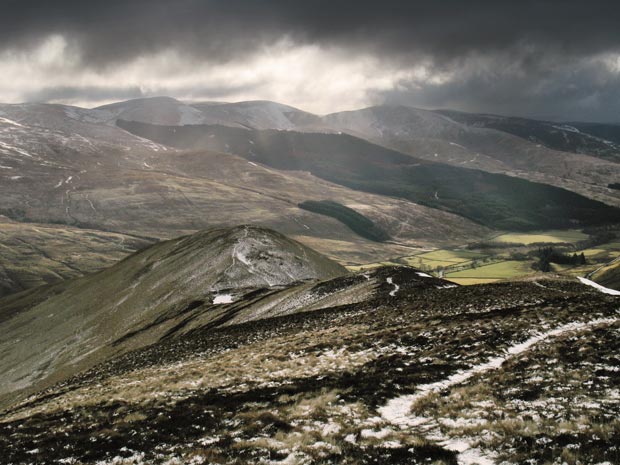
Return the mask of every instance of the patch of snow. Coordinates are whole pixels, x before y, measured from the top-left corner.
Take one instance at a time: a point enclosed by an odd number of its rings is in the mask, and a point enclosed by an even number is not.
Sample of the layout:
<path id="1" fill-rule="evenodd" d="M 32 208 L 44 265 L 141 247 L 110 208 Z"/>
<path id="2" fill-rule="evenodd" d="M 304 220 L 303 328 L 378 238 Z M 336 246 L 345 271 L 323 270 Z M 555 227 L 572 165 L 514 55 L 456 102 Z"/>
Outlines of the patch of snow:
<path id="1" fill-rule="evenodd" d="M 466 147 L 464 147 L 464 146 L 457 143 L 451 142 L 449 142 L 450 145 L 458 147 L 464 149 L 466 149 Z"/>
<path id="2" fill-rule="evenodd" d="M 232 295 L 228 294 L 220 294 L 215 296 L 213 300 L 213 304 L 225 304 L 232 303 L 233 299 Z"/>
<path id="3" fill-rule="evenodd" d="M 572 126 L 566 125 L 556 126 L 558 125 L 553 125 L 553 127 L 560 130 L 565 131 L 576 133 L 580 133 L 580 131 L 576 128 Z"/>
<path id="4" fill-rule="evenodd" d="M 584 284 L 594 288 L 598 290 L 603 293 L 611 295 L 620 295 L 620 291 L 608 288 L 605 287 L 595 282 L 588 279 L 582 277 L 578 277 L 579 280 Z"/>
<path id="5" fill-rule="evenodd" d="M 426 273 L 422 272 L 416 272 L 417 275 L 423 277 L 432 278 L 432 276 Z"/>
<path id="6" fill-rule="evenodd" d="M 330 422 L 324 425 L 322 429 L 322 436 L 325 436 L 337 434 L 341 429 L 340 425 L 336 423 L 330 421 Z"/>
<path id="7" fill-rule="evenodd" d="M 250 161 L 247 163 L 249 164 L 256 167 L 259 166 L 255 163 Z"/>
<path id="8" fill-rule="evenodd" d="M 489 458 L 484 456 L 478 448 L 470 448 L 459 452 L 457 459 L 459 465 L 495 465 L 495 461 Z"/>
<path id="9" fill-rule="evenodd" d="M 25 126 L 14 121 L 6 118 L 0 117 L 0 123 L 3 123 L 18 127 L 24 128 Z"/>
<path id="10" fill-rule="evenodd" d="M 388 436 L 394 432 L 392 429 L 388 428 L 384 428 L 378 431 L 375 431 L 371 429 L 363 429 L 361 432 L 361 436 L 364 438 L 375 438 L 382 439 Z"/>
<path id="11" fill-rule="evenodd" d="M 214 436 L 216 437 L 205 437 L 200 439 L 199 438 L 197 442 L 203 446 L 210 445 L 216 443 L 220 440 L 220 437 L 218 436 Z"/>
<path id="12" fill-rule="evenodd" d="M 12 151 L 29 158 L 35 158 L 34 156 L 24 150 L 14 146 L 8 144 L 4 142 L 0 141 L 0 149 L 6 152 L 8 150 Z"/>
<path id="13" fill-rule="evenodd" d="M 394 286 L 394 289 L 388 294 L 393 297 L 393 295 L 394 297 L 400 288 L 400 286 L 393 282 L 393 278 L 391 277 L 389 277 L 386 279 L 387 283 L 388 283 Z"/>
<path id="14" fill-rule="evenodd" d="M 139 452 L 129 457 L 125 457 L 117 456 L 109 460 L 96 461 L 96 465 L 144 465 L 144 458 L 145 454 L 143 452 Z"/>

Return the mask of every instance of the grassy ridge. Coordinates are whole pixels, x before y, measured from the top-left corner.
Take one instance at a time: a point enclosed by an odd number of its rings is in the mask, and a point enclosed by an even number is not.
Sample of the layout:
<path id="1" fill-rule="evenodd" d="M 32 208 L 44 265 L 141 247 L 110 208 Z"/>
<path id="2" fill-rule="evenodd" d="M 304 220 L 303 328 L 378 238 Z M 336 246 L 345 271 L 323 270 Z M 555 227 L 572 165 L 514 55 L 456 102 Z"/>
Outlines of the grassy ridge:
<path id="1" fill-rule="evenodd" d="M 592 277 L 596 282 L 602 285 L 613 289 L 620 290 L 620 261 L 602 269 Z"/>
<path id="2" fill-rule="evenodd" d="M 352 231 L 365 238 L 377 242 L 383 242 L 390 239 L 389 235 L 372 221 L 363 215 L 348 207 L 336 202 L 327 200 L 317 201 L 309 201 L 301 202 L 298 206 L 303 209 L 316 213 L 332 217 L 349 227 Z"/>
<path id="3" fill-rule="evenodd" d="M 185 149 L 208 149 L 233 153 L 278 169 L 308 171 L 320 178 L 357 190 L 406 199 L 420 204 L 454 213 L 491 228 L 518 231 L 575 227 L 581 225 L 594 225 L 620 222 L 620 209 L 603 204 L 566 190 L 509 176 L 429 162 L 382 147 L 348 135 L 338 134 L 317 134 L 270 130 L 262 131 L 216 126 L 192 126 L 170 127 L 118 121 L 119 126 L 133 133 L 164 144 Z"/>

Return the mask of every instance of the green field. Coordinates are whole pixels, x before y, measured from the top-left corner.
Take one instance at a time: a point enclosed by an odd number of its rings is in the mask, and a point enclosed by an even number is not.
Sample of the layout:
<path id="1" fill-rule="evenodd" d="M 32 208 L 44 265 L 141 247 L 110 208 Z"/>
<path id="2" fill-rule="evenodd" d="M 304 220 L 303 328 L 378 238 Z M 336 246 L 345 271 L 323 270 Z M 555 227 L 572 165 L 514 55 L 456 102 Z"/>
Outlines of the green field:
<path id="1" fill-rule="evenodd" d="M 437 275 L 438 270 L 445 268 L 445 278 L 460 284 L 466 285 L 487 283 L 501 280 L 535 275 L 539 273 L 531 267 L 536 260 L 535 255 L 530 255 L 526 260 L 509 260 L 510 252 L 501 247 L 485 249 L 479 252 L 458 248 L 452 250 L 440 249 L 408 256 L 394 258 L 390 261 L 347 267 L 355 271 L 385 265 L 409 265 Z M 566 265 L 552 264 L 554 272 L 568 276 L 584 276 L 620 256 L 620 242 L 611 242 L 584 249 L 577 250 L 570 247 L 559 247 L 568 254 L 583 253 L 587 260 L 587 265 Z M 505 233 L 490 240 L 496 242 L 524 244 L 515 248 L 521 252 L 536 251 L 538 243 L 577 243 L 588 238 L 588 235 L 576 230 L 548 230 L 534 233 Z"/>
<path id="2" fill-rule="evenodd" d="M 576 230 L 552 230 L 529 233 L 507 233 L 493 238 L 493 241 L 508 243 L 516 243 L 528 245 L 536 243 L 575 243 L 581 240 L 586 240 L 589 236 L 586 234 Z"/>
<path id="3" fill-rule="evenodd" d="M 451 280 L 457 279 L 470 281 L 473 280 L 483 280 L 486 282 L 492 282 L 492 281 L 518 277 L 527 275 L 533 273 L 529 262 L 510 260 L 491 264 L 447 274 L 444 278 Z"/>
<path id="4" fill-rule="evenodd" d="M 572 230 L 566 231 L 558 230 L 556 231 L 544 231 L 533 233 L 511 233 L 503 234 L 494 238 L 493 241 L 508 243 L 518 243 L 527 245 L 537 243 L 575 243 L 581 240 L 587 239 L 588 235 L 581 232 L 581 231 Z"/>
<path id="5" fill-rule="evenodd" d="M 368 270 L 382 266 L 400 266 L 403 264 L 389 261 L 385 261 L 383 262 L 378 262 L 359 265 L 347 265 L 346 268 L 351 271 L 355 272 L 359 271 Z"/>
<path id="6" fill-rule="evenodd" d="M 447 267 L 452 265 L 463 264 L 472 260 L 485 257 L 483 254 L 475 252 L 463 250 L 448 250 L 442 249 L 402 258 L 405 263 L 411 266 L 424 266 L 433 268 L 440 267 Z"/>

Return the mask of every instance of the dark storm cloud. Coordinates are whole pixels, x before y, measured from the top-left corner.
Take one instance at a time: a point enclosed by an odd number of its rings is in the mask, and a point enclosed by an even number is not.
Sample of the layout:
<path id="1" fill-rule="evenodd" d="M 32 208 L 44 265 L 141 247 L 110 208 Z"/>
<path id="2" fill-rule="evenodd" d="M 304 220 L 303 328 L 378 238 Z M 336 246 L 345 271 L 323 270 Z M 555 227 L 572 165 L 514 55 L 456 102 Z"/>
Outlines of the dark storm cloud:
<path id="1" fill-rule="evenodd" d="M 509 57 L 486 59 L 486 65 L 478 62 L 466 64 L 458 68 L 446 82 L 428 83 L 421 87 L 408 82 L 401 82 L 393 90 L 370 92 L 369 99 L 376 103 L 401 104 L 433 108 L 456 109 L 472 112 L 482 112 L 563 121 L 591 121 L 620 123 L 620 69 L 613 70 L 597 59 L 578 59 L 564 60 L 528 67 L 518 63 L 508 63 Z"/>
<path id="2" fill-rule="evenodd" d="M 620 120 L 619 71 L 592 58 L 620 52 L 620 2 L 609 0 L 576 1 L 572 0 L 429 0 L 425 1 L 257 0 L 117 0 L 97 1 L 75 0 L 0 0 L 0 50 L 29 50 L 54 33 L 62 35 L 75 57 L 72 66 L 102 74 L 121 65 L 161 51 L 174 50 L 184 57 L 183 73 L 197 63 L 240 63 L 284 38 L 294 45 L 315 45 L 347 52 L 352 56 L 363 54 L 375 57 L 389 69 L 408 69 L 423 63 L 433 74 L 449 76 L 441 81 L 403 81 L 394 89 L 361 89 L 374 102 L 405 102 L 426 107 L 452 107 L 474 111 L 489 111 L 547 117 L 566 115 L 578 119 Z M 84 100 L 121 99 L 145 94 L 139 88 L 127 83 L 111 83 L 107 89 L 81 84 L 29 91 L 25 98 L 41 100 L 72 100 L 84 96 Z M 209 89 L 209 83 L 203 83 L 204 89 L 185 90 L 185 95 L 225 96 L 235 94 L 229 89 Z"/>
<path id="3" fill-rule="evenodd" d="M 214 1 L 184 0 L 121 0 L 95 1 L 73 0 L 5 0 L 0 17 L 0 47 L 22 46 L 52 33 L 60 33 L 79 42 L 86 63 L 100 65 L 173 46 L 194 56 L 227 59 L 249 52 L 254 48 L 287 35 L 295 41 L 369 49 L 395 55 L 427 54 L 438 60 L 454 58 L 468 53 L 507 50 L 527 43 L 559 53 L 580 55 L 616 49 L 619 41 L 617 30 L 620 18 L 620 7 L 617 1 L 501 1 L 497 0 L 359 1 L 224 0 Z"/>

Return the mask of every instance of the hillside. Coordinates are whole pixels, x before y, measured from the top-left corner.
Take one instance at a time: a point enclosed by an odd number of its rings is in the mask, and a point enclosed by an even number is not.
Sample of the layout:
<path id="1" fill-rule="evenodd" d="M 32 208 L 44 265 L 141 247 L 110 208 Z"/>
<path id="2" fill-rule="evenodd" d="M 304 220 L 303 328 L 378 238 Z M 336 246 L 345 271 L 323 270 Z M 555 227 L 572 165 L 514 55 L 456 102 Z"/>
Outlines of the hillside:
<path id="1" fill-rule="evenodd" d="M 88 110 L 60 105 L 42 104 L 0 105 L 0 198 L 0 214 L 10 218 L 15 231 L 23 224 L 23 236 L 42 244 L 47 234 L 27 223 L 58 225 L 71 231 L 78 230 L 72 237 L 76 251 L 89 249 L 89 234 L 79 234 L 79 230 L 100 231 L 100 235 L 115 234 L 160 239 L 166 239 L 206 228 L 251 223 L 278 229 L 345 263 L 360 263 L 378 260 L 405 253 L 406 247 L 426 246 L 440 238 L 446 243 L 459 242 L 469 237 L 488 233 L 487 229 L 463 218 L 404 200 L 366 193 L 339 186 L 303 172 L 284 172 L 237 157 L 209 151 L 182 152 L 133 135 L 109 123 L 109 110 Z M 308 200 L 320 200 L 328 198 L 361 212 L 390 234 L 396 243 L 378 245 L 359 236 L 339 221 L 298 208 L 298 204 Z M 51 264 L 44 269 L 32 267 L 28 279 L 16 278 L 22 284 L 7 283 L 5 288 L 17 290 L 38 283 L 55 281 L 49 277 L 58 272 L 65 276 L 64 267 Z M 24 254 L 18 261 L 7 264 L 12 276 L 31 262 Z M 108 250 L 111 259 L 122 258 L 111 241 Z M 79 270 L 81 259 L 76 255 L 74 266 Z M 100 243 L 99 251 L 105 254 L 105 246 Z M 50 262 L 42 255 L 39 261 Z"/>
<path id="2" fill-rule="evenodd" d="M 306 201 L 299 204 L 300 208 L 322 214 L 337 219 L 361 236 L 373 241 L 380 242 L 384 242 L 390 239 L 389 235 L 368 218 L 356 211 L 334 201 L 323 200 L 321 201 Z"/>
<path id="3" fill-rule="evenodd" d="M 188 126 L 159 126 L 119 120 L 117 124 L 126 130 L 164 145 L 185 149 L 207 149 L 228 152 L 282 170 L 304 170 L 320 178 L 350 188 L 371 193 L 400 198 L 453 213 L 490 228 L 516 230 L 551 228 L 566 228 L 572 225 L 593 225 L 620 221 L 620 210 L 586 198 L 569 191 L 512 177 L 425 161 L 343 134 L 300 133 L 291 131 L 261 131 L 219 126 L 192 125 Z"/>
<path id="4" fill-rule="evenodd" d="M 272 231 L 254 227 L 239 227 L 234 229 L 212 230 L 153 245 L 101 272 L 75 280 L 14 295 L 0 301 L 0 350 L 3 354 L 0 370 L 5 375 L 0 395 L 43 385 L 107 357 L 155 342 L 163 337 L 205 325 L 222 317 L 214 306 L 220 303 L 232 303 L 251 292 L 304 281 L 330 278 L 345 274 L 344 268 L 306 247 Z"/>
<path id="5" fill-rule="evenodd" d="M 608 265 L 601 268 L 592 274 L 591 278 L 597 283 L 603 286 L 620 291 L 620 260 L 617 259 Z"/>
<path id="6" fill-rule="evenodd" d="M 615 162 L 620 162 L 620 130 L 618 126 L 593 123 L 561 123 L 495 115 L 475 114 L 445 110 L 437 112 L 471 127 L 490 128 L 506 132 L 530 141 L 558 151 L 591 155 Z"/>
<path id="7" fill-rule="evenodd" d="M 493 115 L 463 113 L 449 110 L 429 111 L 406 106 L 384 105 L 320 116 L 274 102 L 256 101 L 229 103 L 210 102 L 186 104 L 170 98 L 133 99 L 113 105 L 117 119 L 160 125 L 214 124 L 247 129 L 269 129 L 332 133 L 345 132 L 417 157 L 448 164 L 515 176 L 564 188 L 612 205 L 620 206 L 620 195 L 609 190 L 605 187 L 620 176 L 618 134 L 618 126 L 592 123 L 557 123 Z M 168 115 L 165 119 L 158 115 Z"/>
<path id="8" fill-rule="evenodd" d="M 620 196 L 606 188 L 608 183 L 620 177 L 620 166 L 615 158 L 616 146 L 599 140 L 595 145 L 597 150 L 586 144 L 582 151 L 577 150 L 576 145 L 564 146 L 550 142 L 551 136 L 570 138 L 567 124 L 564 129 L 550 128 L 529 120 L 527 127 L 518 126 L 519 130 L 515 129 L 514 119 L 489 119 L 483 115 L 472 115 L 455 112 L 435 112 L 403 106 L 389 106 L 385 105 L 327 115 L 323 121 L 334 130 L 339 130 L 423 159 L 484 170 L 489 172 L 506 174 L 567 189 L 612 205 L 620 205 Z M 599 158 L 601 145 L 607 147 L 608 160 Z M 581 135 L 579 140 L 593 141 L 592 137 Z"/>
<path id="9" fill-rule="evenodd" d="M 0 216 L 0 297 L 16 292 L 47 284 L 51 284 L 100 270 L 153 242 L 149 239 L 102 231 L 76 228 L 64 225 L 57 225 L 30 223 L 24 224 Z"/>
<path id="10" fill-rule="evenodd" d="M 385 268 L 313 285 L 313 295 L 341 294 L 337 299 L 311 311 L 246 322 L 238 319 L 224 327 L 204 327 L 114 358 L 11 407 L 0 416 L 1 463 L 52 462 L 114 464 L 213 463 L 378 464 L 543 462 L 553 457 L 590 463 L 616 463 L 620 406 L 617 395 L 618 299 L 571 281 L 543 281 L 459 287 L 427 277 L 409 268 Z"/>

